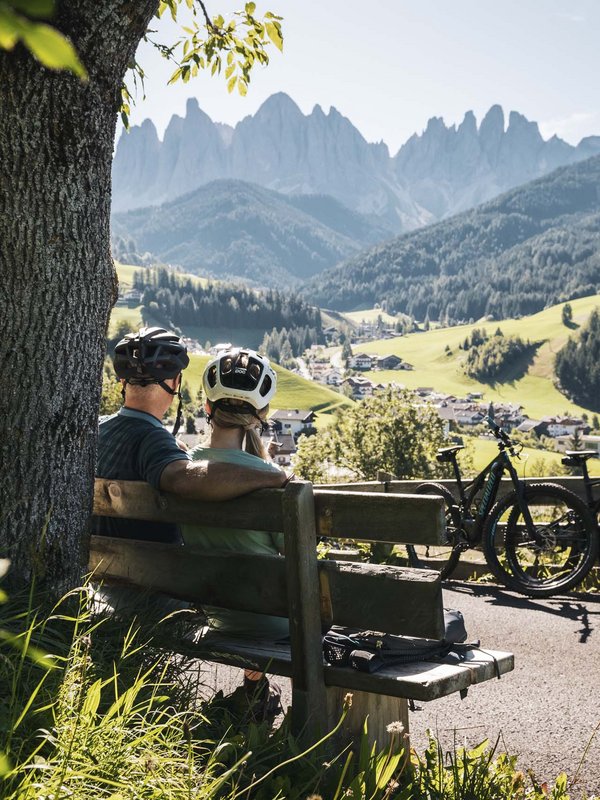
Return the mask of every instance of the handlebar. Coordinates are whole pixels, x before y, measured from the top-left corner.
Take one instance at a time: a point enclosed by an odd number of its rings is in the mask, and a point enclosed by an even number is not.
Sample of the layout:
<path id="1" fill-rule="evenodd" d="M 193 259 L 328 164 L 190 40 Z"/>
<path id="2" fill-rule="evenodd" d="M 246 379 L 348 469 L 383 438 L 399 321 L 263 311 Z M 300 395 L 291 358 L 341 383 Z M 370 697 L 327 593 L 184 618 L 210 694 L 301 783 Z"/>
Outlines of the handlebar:
<path id="1" fill-rule="evenodd" d="M 494 436 L 498 441 L 498 445 L 501 450 L 508 449 L 511 455 L 518 458 L 518 454 L 515 450 L 516 444 L 511 439 L 507 432 L 498 425 L 492 417 L 488 415 L 486 421 Z"/>

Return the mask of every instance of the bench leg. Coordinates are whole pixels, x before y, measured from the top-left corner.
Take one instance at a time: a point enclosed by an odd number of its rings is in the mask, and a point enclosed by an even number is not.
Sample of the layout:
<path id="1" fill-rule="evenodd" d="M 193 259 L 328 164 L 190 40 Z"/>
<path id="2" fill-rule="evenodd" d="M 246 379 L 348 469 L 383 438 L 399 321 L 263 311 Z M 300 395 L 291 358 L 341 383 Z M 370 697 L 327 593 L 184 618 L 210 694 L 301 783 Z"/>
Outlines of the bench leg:
<path id="1" fill-rule="evenodd" d="M 391 735 L 387 730 L 388 724 L 400 722 L 404 729 L 404 742 L 405 754 L 408 754 L 410 748 L 408 702 L 405 698 L 401 698 L 358 691 L 352 691 L 352 704 L 333 745 L 338 750 L 350 744 L 355 748 L 359 746 L 365 719 L 368 715 L 368 739 L 371 746 L 375 741 L 379 752 L 389 745 Z M 341 716 L 345 697 L 349 690 L 337 687 L 327 687 L 327 698 L 328 726 L 331 730 L 338 722 Z"/>

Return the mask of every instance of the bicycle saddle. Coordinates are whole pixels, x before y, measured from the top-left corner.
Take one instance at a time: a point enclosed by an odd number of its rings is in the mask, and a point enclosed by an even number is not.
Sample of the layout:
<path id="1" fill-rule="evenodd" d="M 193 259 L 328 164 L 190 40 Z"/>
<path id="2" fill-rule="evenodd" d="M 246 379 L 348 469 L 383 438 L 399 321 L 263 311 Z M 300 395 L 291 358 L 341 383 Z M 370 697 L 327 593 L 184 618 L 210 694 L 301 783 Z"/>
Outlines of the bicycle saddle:
<path id="1" fill-rule="evenodd" d="M 573 462 L 581 462 L 585 461 L 590 458 L 598 456 L 598 451 L 594 450 L 579 450 L 575 451 L 571 450 L 565 450 L 565 458 L 561 459 L 562 463 Z"/>
<path id="2" fill-rule="evenodd" d="M 439 463 L 449 462 L 453 460 L 456 453 L 462 449 L 464 449 L 464 445 L 456 445 L 451 447 L 443 448 L 438 449 L 436 457 Z"/>

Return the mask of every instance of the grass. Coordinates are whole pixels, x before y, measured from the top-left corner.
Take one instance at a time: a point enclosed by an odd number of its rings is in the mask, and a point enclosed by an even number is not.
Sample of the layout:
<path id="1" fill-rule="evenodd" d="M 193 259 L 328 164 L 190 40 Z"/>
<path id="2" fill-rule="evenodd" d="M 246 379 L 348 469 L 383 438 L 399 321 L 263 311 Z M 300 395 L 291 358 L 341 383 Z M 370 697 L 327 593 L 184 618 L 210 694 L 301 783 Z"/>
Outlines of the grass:
<path id="1" fill-rule="evenodd" d="M 136 330 L 142 326 L 141 310 L 141 306 L 139 306 L 132 308 L 121 306 L 116 306 L 112 309 L 109 326 L 109 336 L 115 335 L 114 334 L 116 327 L 120 322 L 126 321 L 130 324 L 131 330 Z"/>
<path id="2" fill-rule="evenodd" d="M 485 402 L 509 402 L 522 405 L 530 418 L 538 418 L 564 412 L 579 415 L 590 411 L 572 402 L 554 386 L 552 368 L 554 356 L 574 331 L 562 325 L 561 314 L 563 303 L 523 319 L 494 322 L 484 322 L 441 329 L 357 345 L 356 348 L 374 354 L 396 354 L 414 366 L 414 371 L 378 371 L 364 374 L 374 380 L 384 383 L 395 381 L 411 389 L 423 386 L 433 387 L 438 391 L 461 396 L 473 391 L 483 391 Z M 483 384 L 466 376 L 461 369 L 462 350 L 457 347 L 475 327 L 486 327 L 491 334 L 499 326 L 505 335 L 518 335 L 525 339 L 542 342 L 526 374 L 520 379 L 496 385 Z M 574 323 L 581 326 L 596 306 L 600 305 L 600 295 L 570 301 Z M 444 351 L 447 344 L 450 348 L 450 355 Z"/>
<path id="3" fill-rule="evenodd" d="M 385 324 L 393 325 L 398 322 L 398 318 L 393 316 L 382 310 L 374 308 L 365 310 L 350 312 L 343 312 L 342 316 L 351 322 L 356 325 L 362 322 L 370 323 L 375 321 L 380 317 Z"/>
<path id="4" fill-rule="evenodd" d="M 133 280 L 135 272 L 146 269 L 143 267 L 123 264 L 119 262 L 115 262 L 115 264 L 121 288 L 127 290 L 133 288 Z M 195 284 L 204 286 L 209 283 L 208 279 L 191 273 L 179 272 L 178 270 L 178 275 L 184 279 L 189 278 Z M 210 281 L 213 283 L 217 281 Z"/>
<path id="5" fill-rule="evenodd" d="M 184 623 L 173 616 L 160 620 L 156 608 L 137 598 L 120 617 L 113 613 L 92 615 L 88 587 L 75 591 L 54 605 L 30 592 L 14 597 L 0 609 L 0 676 L 3 688 L 0 736 L 0 794 L 4 800 L 87 800 L 94 798 L 109 800 L 199 800 L 302 800 L 317 794 L 327 800 L 401 800 L 426 797 L 431 800 L 506 800 L 510 797 L 525 800 L 567 800 L 568 778 L 560 773 L 552 790 L 516 769 L 516 758 L 499 753 L 486 741 L 445 752 L 432 736 L 423 757 L 414 752 L 404 758 L 406 741 L 401 723 L 391 723 L 386 740 L 370 747 L 366 719 L 356 752 L 334 750 L 325 738 L 302 747 L 289 731 L 287 720 L 272 734 L 266 723 L 254 724 L 238 708 L 233 696 L 198 701 L 198 673 L 186 659 L 175 658 L 165 649 L 155 647 L 156 638 Z M 334 732 L 340 729 L 350 704 L 347 700 Z"/>
<path id="6" fill-rule="evenodd" d="M 545 468 L 543 476 L 561 475 L 563 467 L 561 463 L 562 453 L 537 449 L 529 447 L 524 447 L 518 460 L 513 460 L 520 477 L 533 477 L 531 470 L 535 471 L 536 463 L 543 459 Z M 472 455 L 474 468 L 478 472 L 486 466 L 498 453 L 498 449 L 494 439 L 467 435 L 463 437 L 467 447 Z M 589 471 L 592 476 L 600 476 L 600 459 L 593 459 L 587 461 Z"/>

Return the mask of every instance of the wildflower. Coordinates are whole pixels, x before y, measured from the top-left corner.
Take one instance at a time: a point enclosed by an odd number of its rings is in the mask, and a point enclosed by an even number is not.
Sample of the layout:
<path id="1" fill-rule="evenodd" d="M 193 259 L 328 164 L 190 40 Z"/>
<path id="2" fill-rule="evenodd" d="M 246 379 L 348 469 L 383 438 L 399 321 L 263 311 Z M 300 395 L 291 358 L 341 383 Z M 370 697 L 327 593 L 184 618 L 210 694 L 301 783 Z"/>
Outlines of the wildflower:
<path id="1" fill-rule="evenodd" d="M 396 735 L 401 735 L 405 730 L 404 725 L 399 721 L 394 721 L 387 725 L 386 729 L 389 734 Z"/>
<path id="2" fill-rule="evenodd" d="M 352 699 L 353 697 L 352 693 L 347 693 L 344 698 L 344 706 L 348 708 L 352 708 Z"/>

